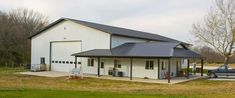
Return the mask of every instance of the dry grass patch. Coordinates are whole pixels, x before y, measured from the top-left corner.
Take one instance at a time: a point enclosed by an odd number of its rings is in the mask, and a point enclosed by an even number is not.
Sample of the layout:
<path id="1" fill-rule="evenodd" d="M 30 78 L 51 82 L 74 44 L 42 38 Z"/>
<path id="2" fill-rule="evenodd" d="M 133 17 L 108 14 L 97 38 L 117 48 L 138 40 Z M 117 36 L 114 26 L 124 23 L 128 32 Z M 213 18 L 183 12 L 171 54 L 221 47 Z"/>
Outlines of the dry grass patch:
<path id="1" fill-rule="evenodd" d="M 178 84 L 155 84 L 147 83 L 129 82 L 125 81 L 111 80 L 92 78 L 85 78 L 82 80 L 76 79 L 78 80 L 67 80 L 66 77 L 52 78 L 43 77 L 26 75 L 14 74 L 11 72 L 3 72 L 3 70 L 0 70 L 0 90 L 3 89 L 41 89 L 62 90 L 87 91 L 102 92 L 109 92 L 139 94 L 150 94 L 171 95 L 184 95 L 188 96 L 193 95 L 197 96 L 206 97 L 213 96 L 213 97 L 222 95 L 235 97 L 235 82 L 229 81 L 211 81 L 204 79 L 200 79 L 187 82 Z"/>

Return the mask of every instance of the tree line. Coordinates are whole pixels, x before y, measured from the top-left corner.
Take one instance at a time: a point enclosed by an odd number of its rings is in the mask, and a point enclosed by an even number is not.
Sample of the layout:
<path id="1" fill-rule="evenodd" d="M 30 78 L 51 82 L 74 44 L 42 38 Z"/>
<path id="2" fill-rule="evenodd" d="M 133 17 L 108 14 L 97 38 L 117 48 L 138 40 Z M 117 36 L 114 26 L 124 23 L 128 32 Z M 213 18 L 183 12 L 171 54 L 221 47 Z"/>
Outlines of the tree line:
<path id="1" fill-rule="evenodd" d="M 191 49 L 205 57 L 206 58 L 206 62 L 209 63 L 224 63 L 224 56 L 222 55 L 212 48 L 207 46 L 195 46 Z M 235 63 L 235 55 L 234 55 L 229 59 L 229 63 Z"/>
<path id="2" fill-rule="evenodd" d="M 30 63 L 30 59 L 31 43 L 29 39 L 28 38 L 31 34 L 41 29 L 47 25 L 49 21 L 47 16 L 35 11 L 23 8 L 18 8 L 20 9 L 14 9 L 8 12 L 4 12 L 0 11 L 0 66 L 19 66 L 25 64 Z"/>

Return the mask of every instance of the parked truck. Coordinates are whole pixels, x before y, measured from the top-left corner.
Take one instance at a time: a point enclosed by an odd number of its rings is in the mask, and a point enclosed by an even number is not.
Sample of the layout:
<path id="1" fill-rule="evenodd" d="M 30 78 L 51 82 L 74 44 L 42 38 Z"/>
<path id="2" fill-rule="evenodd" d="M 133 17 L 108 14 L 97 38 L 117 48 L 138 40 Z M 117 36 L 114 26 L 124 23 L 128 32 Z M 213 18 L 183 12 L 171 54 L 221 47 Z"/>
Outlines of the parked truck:
<path id="1" fill-rule="evenodd" d="M 210 70 L 208 70 L 208 76 L 211 78 L 217 78 L 219 76 L 235 76 L 235 69 L 229 68 L 229 66 L 227 65 L 222 65 L 216 69 Z"/>

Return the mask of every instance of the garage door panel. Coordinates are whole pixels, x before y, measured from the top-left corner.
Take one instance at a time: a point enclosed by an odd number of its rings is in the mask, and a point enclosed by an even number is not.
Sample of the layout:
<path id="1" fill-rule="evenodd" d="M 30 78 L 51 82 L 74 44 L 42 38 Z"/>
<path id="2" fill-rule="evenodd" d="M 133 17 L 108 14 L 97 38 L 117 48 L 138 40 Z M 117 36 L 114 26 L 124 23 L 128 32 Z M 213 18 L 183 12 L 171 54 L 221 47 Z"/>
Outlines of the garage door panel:
<path id="1" fill-rule="evenodd" d="M 71 56 L 71 54 L 79 52 L 81 52 L 81 42 L 54 42 L 53 44 L 52 42 L 51 56 L 52 60 L 51 67 L 52 71 L 55 71 L 70 72 L 68 71 L 75 67 L 74 60 L 75 62 L 75 60 L 74 56 Z M 79 57 L 77 60 L 78 62 L 76 63 L 80 63 L 81 61 L 81 60 Z"/>

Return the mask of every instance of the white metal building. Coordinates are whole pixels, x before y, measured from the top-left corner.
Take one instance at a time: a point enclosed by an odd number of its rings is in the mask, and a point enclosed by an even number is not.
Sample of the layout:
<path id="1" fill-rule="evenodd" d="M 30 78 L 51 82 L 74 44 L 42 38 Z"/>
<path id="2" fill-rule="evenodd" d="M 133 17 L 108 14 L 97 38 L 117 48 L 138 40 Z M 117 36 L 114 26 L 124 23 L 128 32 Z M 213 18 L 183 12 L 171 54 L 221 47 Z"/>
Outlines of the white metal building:
<path id="1" fill-rule="evenodd" d="M 68 72 L 77 65 L 78 66 L 82 66 L 84 73 L 91 74 L 104 75 L 108 75 L 111 73 L 109 71 L 115 68 L 122 72 L 124 76 L 130 77 L 134 77 L 158 79 L 164 78 L 164 74 L 169 71 L 173 77 L 177 76 L 183 64 L 188 64 L 190 59 L 202 59 L 202 56 L 191 51 L 187 48 L 189 44 L 169 38 L 154 34 L 138 31 L 116 27 L 94 23 L 84 21 L 65 18 L 61 18 L 38 32 L 31 36 L 30 35 L 31 43 L 31 64 L 47 64 L 47 70 L 56 71 Z M 170 43 L 177 43 L 173 48 L 168 52 L 169 56 L 163 56 L 156 54 L 153 56 L 149 55 L 143 51 L 149 51 L 145 48 L 156 50 L 159 48 L 158 42 L 163 45 Z M 139 50 L 134 51 L 137 53 L 131 53 L 134 55 L 128 55 L 128 56 L 126 52 L 131 51 L 132 46 L 128 49 L 122 49 L 116 53 L 121 53 L 122 55 L 116 54 L 112 54 L 112 50 L 128 43 L 142 44 L 139 46 L 146 50 L 139 51 Z M 181 48 L 190 51 L 189 53 L 181 52 L 177 52 L 177 58 L 172 51 L 176 48 Z M 105 53 L 100 53 L 98 49 L 106 51 Z M 165 49 L 157 51 L 161 54 Z M 145 46 L 145 44 L 154 43 L 154 44 Z M 155 49 L 154 49 L 153 45 L 158 45 Z M 110 54 L 105 54 L 110 50 Z M 137 55 L 142 52 L 144 54 Z M 92 51 L 97 49 L 98 51 Z M 155 53 L 155 51 L 149 50 L 151 51 Z M 122 54 L 124 51 L 126 54 Z M 75 54 L 72 56 L 70 55 Z"/>

